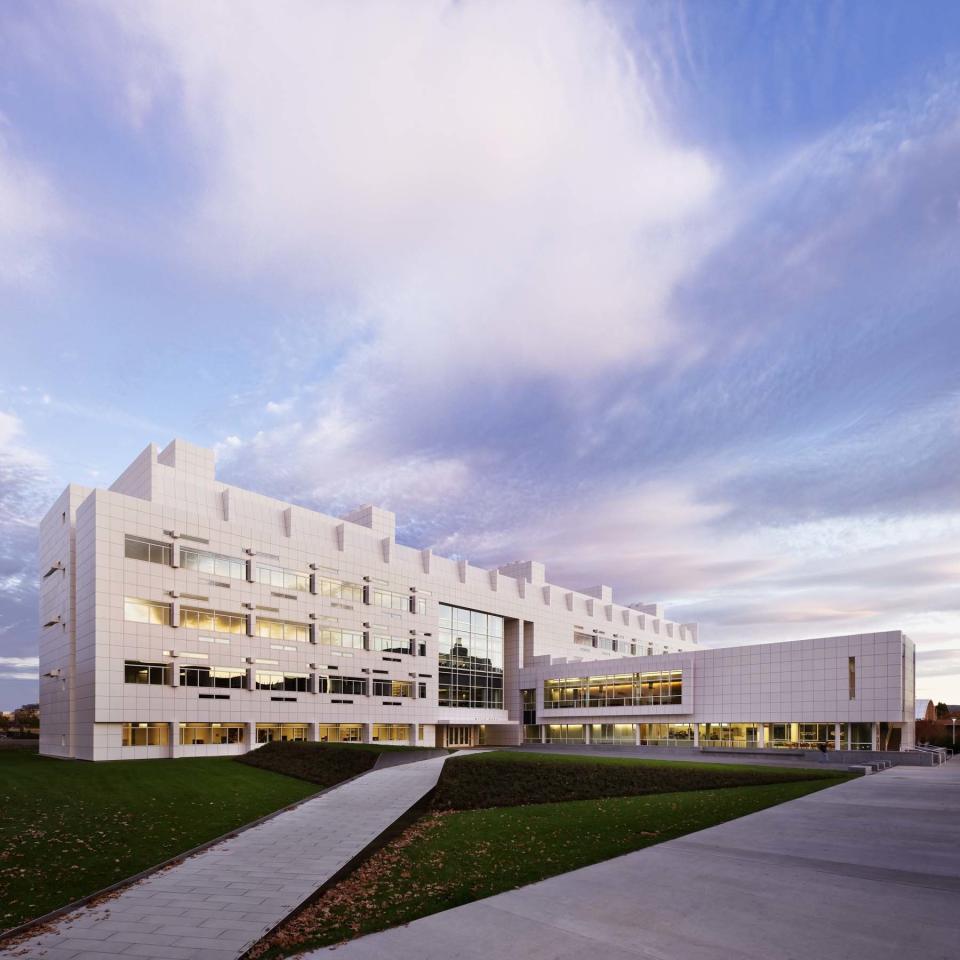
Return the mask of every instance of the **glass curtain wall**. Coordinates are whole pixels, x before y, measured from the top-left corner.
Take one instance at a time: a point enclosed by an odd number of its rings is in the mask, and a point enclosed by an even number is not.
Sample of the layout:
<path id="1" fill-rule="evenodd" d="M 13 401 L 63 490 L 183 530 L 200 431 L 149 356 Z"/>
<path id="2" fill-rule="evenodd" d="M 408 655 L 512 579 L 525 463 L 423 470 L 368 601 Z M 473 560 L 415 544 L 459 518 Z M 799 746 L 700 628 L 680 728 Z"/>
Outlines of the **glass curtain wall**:
<path id="1" fill-rule="evenodd" d="M 444 604 L 440 604 L 439 655 L 439 707 L 503 709 L 503 646 L 504 618 Z"/>

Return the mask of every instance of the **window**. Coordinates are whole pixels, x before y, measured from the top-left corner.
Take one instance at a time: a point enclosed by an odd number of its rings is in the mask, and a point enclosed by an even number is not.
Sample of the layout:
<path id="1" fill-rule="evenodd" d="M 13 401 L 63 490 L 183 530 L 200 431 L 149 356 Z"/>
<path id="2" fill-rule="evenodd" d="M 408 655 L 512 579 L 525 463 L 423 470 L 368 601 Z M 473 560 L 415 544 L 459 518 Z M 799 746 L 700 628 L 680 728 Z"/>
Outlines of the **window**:
<path id="1" fill-rule="evenodd" d="M 370 649 L 377 651 L 411 655 L 413 641 L 401 637 L 379 636 L 371 636 L 370 645 Z"/>
<path id="2" fill-rule="evenodd" d="M 123 723 L 122 728 L 122 746 L 131 747 L 164 746 L 169 743 L 169 724 L 160 722 L 147 722 L 145 723 Z"/>
<path id="3" fill-rule="evenodd" d="M 181 606 L 179 623 L 181 627 L 233 634 L 246 634 L 247 628 L 246 615 L 222 611 L 185 606 Z"/>
<path id="4" fill-rule="evenodd" d="M 661 671 L 583 678 L 560 678 L 545 680 L 544 685 L 544 709 L 589 708 L 601 708 L 631 706 L 647 706 L 682 703 L 682 670 L 665 670 Z"/>
<path id="5" fill-rule="evenodd" d="M 427 609 L 427 601 L 424 597 L 411 595 L 411 612 L 418 614 L 425 614 Z"/>
<path id="6" fill-rule="evenodd" d="M 585 727 L 581 724 L 561 724 L 559 725 L 548 725 L 544 727 L 545 737 L 547 743 L 585 743 Z"/>
<path id="7" fill-rule="evenodd" d="M 852 656 L 848 658 L 848 685 L 849 699 L 852 700 L 856 699 L 856 658 Z"/>
<path id="8" fill-rule="evenodd" d="M 309 587 L 309 575 L 304 573 L 280 567 L 264 565 L 257 565 L 257 581 L 263 584 L 282 589 L 308 591 Z"/>
<path id="9" fill-rule="evenodd" d="M 299 742 L 308 740 L 308 729 L 306 724 L 256 723 L 256 742 L 260 744 L 272 742 Z"/>
<path id="10" fill-rule="evenodd" d="M 179 741 L 181 745 L 208 745 L 238 744 L 244 742 L 244 725 L 240 723 L 213 723 L 191 722 L 179 724 Z"/>
<path id="11" fill-rule="evenodd" d="M 208 687 L 226 689 L 244 689 L 246 684 L 246 671 L 241 668 L 231 668 L 213 667 L 202 665 L 186 665 L 179 668 L 179 681 L 181 686 L 188 687 Z"/>
<path id="12" fill-rule="evenodd" d="M 159 625 L 169 625 L 171 608 L 169 603 L 161 603 L 136 598 L 124 597 L 124 617 L 126 621 Z"/>
<path id="13" fill-rule="evenodd" d="M 367 682 L 365 678 L 360 678 L 344 676 L 318 677 L 319 692 L 324 693 L 366 696 Z"/>
<path id="14" fill-rule="evenodd" d="M 439 668 L 439 706 L 451 707 L 503 709 L 503 635 L 504 621 L 502 617 L 443 604 L 439 604 L 440 626 L 438 638 Z"/>
<path id="15" fill-rule="evenodd" d="M 170 666 L 163 663 L 150 663 L 135 661 L 124 661 L 124 683 L 133 683 L 153 685 L 159 685 L 170 684 Z"/>
<path id="16" fill-rule="evenodd" d="M 413 686 L 410 681 L 373 679 L 372 683 L 373 687 L 373 695 L 378 696 L 398 698 L 412 698 L 413 694 Z"/>
<path id="17" fill-rule="evenodd" d="M 418 697 L 421 699 L 425 699 L 427 696 L 427 683 L 420 682 L 418 685 Z"/>
<path id="18" fill-rule="evenodd" d="M 263 638 L 288 641 L 307 642 L 309 637 L 309 627 L 305 624 L 296 622 L 256 617 L 256 635 Z"/>
<path id="19" fill-rule="evenodd" d="M 409 727 L 405 724 L 372 724 L 372 742 L 407 742 L 409 738 Z"/>
<path id="20" fill-rule="evenodd" d="M 180 568 L 188 570 L 194 570 L 200 573 L 231 579 L 246 580 L 246 561 L 232 557 L 180 546 Z"/>
<path id="21" fill-rule="evenodd" d="M 129 559 L 136 559 L 170 566 L 171 560 L 171 548 L 170 544 L 128 535 L 125 538 L 125 557 Z"/>
<path id="22" fill-rule="evenodd" d="M 536 718 L 536 689 L 523 689 L 520 691 L 522 701 L 523 725 L 534 725 L 537 723 Z"/>
<path id="23" fill-rule="evenodd" d="M 308 692 L 309 686 L 309 675 L 305 674 L 285 673 L 271 673 L 256 671 L 255 684 L 257 690 L 269 690 L 303 692 Z"/>
<path id="24" fill-rule="evenodd" d="M 316 595 L 335 600 L 351 601 L 358 603 L 362 603 L 363 591 L 360 584 L 317 576 L 315 580 Z"/>
<path id="25" fill-rule="evenodd" d="M 318 742 L 362 742 L 362 727 L 358 724 L 318 724 Z"/>
<path id="26" fill-rule="evenodd" d="M 371 604 L 390 609 L 409 612 L 411 611 L 411 598 L 410 594 L 399 593 L 382 588 L 374 587 L 371 592 Z"/>
<path id="27" fill-rule="evenodd" d="M 361 632 L 346 630 L 325 628 L 318 630 L 318 639 L 320 644 L 353 648 L 360 649 L 364 648 L 363 636 Z"/>

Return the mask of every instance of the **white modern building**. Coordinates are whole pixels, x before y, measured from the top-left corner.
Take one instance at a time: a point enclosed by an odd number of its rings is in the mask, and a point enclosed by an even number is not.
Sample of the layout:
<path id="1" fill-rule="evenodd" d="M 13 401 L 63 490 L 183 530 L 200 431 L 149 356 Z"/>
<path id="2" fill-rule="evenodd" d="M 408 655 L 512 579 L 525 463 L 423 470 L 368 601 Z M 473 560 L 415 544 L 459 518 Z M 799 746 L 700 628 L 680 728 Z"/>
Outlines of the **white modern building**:
<path id="1" fill-rule="evenodd" d="M 162 450 L 149 445 L 108 490 L 69 485 L 42 521 L 40 537 L 41 621 L 40 655 L 41 753 L 90 760 L 232 754 L 274 739 L 389 742 L 416 745 L 518 744 L 525 742 L 727 745 L 774 748 L 827 744 L 835 748 L 903 748 L 913 746 L 914 654 L 912 642 L 899 631 L 715 649 L 700 648 L 696 625 L 670 621 L 657 603 L 616 604 L 608 586 L 573 590 L 547 582 L 542 564 L 524 560 L 489 570 L 396 543 L 394 514 L 369 505 L 337 518 L 224 484 L 215 478 L 213 452 L 176 440 Z"/>

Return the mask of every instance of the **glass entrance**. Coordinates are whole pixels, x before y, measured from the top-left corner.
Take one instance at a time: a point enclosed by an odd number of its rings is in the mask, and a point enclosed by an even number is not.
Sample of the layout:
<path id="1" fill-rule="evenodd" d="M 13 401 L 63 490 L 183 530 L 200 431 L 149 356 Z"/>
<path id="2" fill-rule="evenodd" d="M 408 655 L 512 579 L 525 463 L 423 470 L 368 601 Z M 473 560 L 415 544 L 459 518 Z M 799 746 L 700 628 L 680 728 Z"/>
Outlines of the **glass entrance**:
<path id="1" fill-rule="evenodd" d="M 471 746 L 471 728 L 468 726 L 450 726 L 447 730 L 447 746 Z"/>

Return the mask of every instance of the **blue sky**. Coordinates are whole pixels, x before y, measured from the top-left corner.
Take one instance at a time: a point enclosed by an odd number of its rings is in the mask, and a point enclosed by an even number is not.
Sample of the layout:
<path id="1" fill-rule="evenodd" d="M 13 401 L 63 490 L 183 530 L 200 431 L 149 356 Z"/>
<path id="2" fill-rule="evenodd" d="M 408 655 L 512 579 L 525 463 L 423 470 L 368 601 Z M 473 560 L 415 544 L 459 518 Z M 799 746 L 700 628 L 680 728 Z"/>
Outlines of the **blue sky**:
<path id="1" fill-rule="evenodd" d="M 902 627 L 918 642 L 918 694 L 960 702 L 960 43 L 960 8 L 954 2 L 712 3 L 439 2 L 226 4 L 6 4 L 0 14 L 0 706 L 9 708 L 36 696 L 36 521 L 64 483 L 108 484 L 146 443 L 178 436 L 216 447 L 223 479 L 335 513 L 372 500 L 397 511 L 401 540 L 490 565 L 521 557 L 543 559 L 553 580 L 575 586 L 611 582 L 620 601 L 662 600 L 676 619 L 700 621 L 703 641 L 717 645 Z"/>

